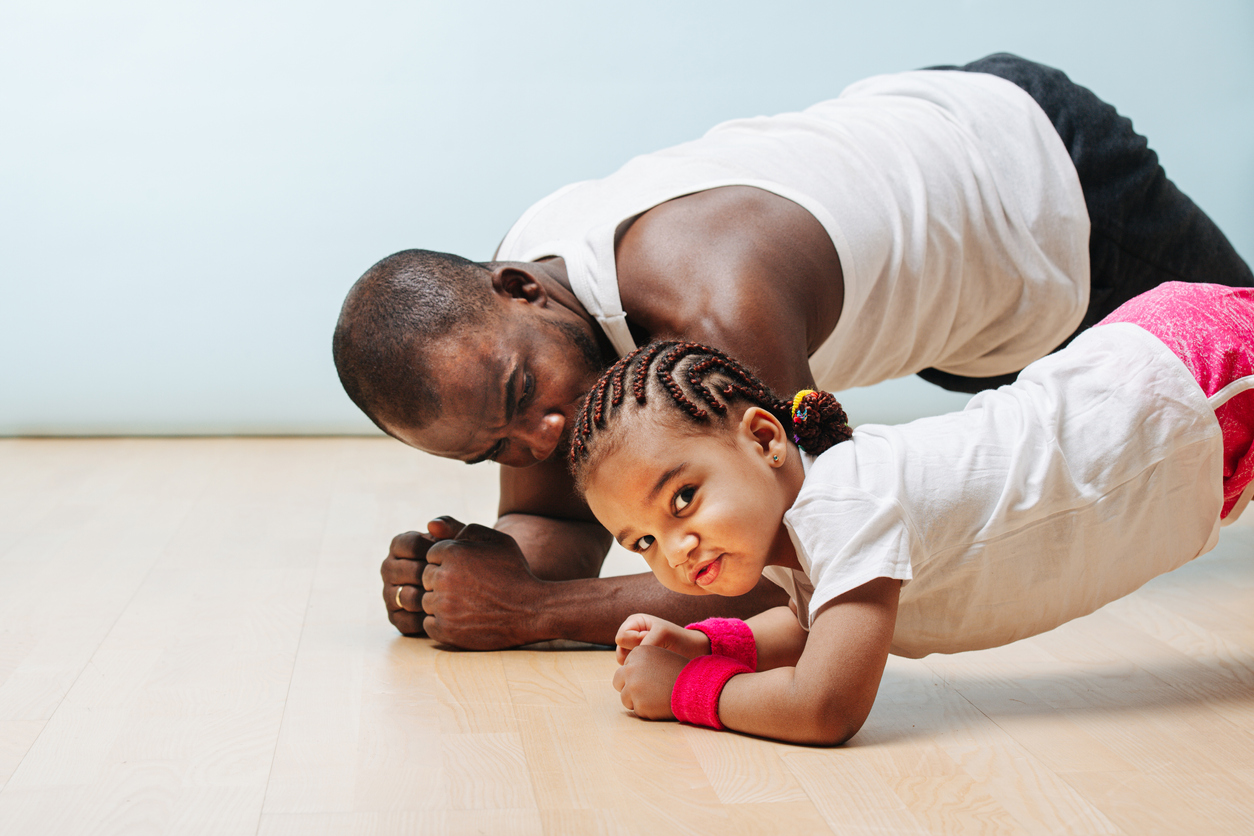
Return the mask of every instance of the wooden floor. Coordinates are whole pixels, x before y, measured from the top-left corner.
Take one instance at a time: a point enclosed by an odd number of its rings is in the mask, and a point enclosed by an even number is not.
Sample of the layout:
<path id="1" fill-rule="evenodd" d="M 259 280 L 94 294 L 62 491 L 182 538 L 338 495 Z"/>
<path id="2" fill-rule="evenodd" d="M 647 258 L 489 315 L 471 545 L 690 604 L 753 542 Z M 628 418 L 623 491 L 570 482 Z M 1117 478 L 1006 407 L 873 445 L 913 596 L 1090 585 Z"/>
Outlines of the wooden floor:
<path id="1" fill-rule="evenodd" d="M 451 652 L 398 636 L 384 618 L 377 569 L 392 535 L 441 512 L 486 521 L 495 507 L 494 471 L 434 460 L 383 439 L 0 441 L 0 834 L 549 834 L 1254 833 L 1254 512 L 1226 531 L 1217 550 L 1087 619 L 1003 649 L 916 661 L 891 659 L 877 705 L 862 732 L 843 748 L 814 749 L 634 718 L 623 710 L 611 685 L 613 654 L 601 649 L 540 649 L 490 653 Z"/>

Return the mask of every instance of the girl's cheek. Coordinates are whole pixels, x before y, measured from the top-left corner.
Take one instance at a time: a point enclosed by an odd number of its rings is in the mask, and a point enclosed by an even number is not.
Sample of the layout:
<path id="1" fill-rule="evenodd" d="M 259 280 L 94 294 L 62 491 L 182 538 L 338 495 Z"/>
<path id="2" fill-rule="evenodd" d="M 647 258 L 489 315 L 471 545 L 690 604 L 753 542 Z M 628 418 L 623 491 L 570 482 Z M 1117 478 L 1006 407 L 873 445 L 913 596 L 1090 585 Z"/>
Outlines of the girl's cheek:
<path id="1" fill-rule="evenodd" d="M 666 584 L 666 580 L 672 571 L 670 567 L 663 561 L 659 561 L 651 556 L 645 558 L 651 572 L 661 581 Z"/>

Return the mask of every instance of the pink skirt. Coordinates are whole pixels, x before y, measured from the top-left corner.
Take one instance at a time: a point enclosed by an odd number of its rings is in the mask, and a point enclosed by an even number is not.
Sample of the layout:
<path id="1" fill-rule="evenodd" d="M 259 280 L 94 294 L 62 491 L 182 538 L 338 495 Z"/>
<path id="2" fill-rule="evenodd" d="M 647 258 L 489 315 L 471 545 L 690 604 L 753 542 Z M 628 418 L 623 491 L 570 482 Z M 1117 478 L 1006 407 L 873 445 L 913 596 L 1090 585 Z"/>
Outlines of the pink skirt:
<path id="1" fill-rule="evenodd" d="M 1185 363 L 1214 407 L 1223 436 L 1223 504 L 1221 518 L 1239 515 L 1254 489 L 1254 289 L 1170 281 L 1124 303 L 1098 325 L 1124 321 L 1142 327 L 1162 341 Z"/>

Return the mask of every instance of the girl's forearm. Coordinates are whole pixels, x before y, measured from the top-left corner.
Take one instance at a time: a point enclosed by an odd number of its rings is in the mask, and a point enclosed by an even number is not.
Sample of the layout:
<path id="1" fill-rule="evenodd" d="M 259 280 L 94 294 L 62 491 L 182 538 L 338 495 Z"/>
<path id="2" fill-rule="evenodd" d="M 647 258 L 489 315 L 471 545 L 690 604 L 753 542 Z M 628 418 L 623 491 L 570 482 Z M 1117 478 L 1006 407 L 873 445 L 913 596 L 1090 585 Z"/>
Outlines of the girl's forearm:
<path id="1" fill-rule="evenodd" d="M 789 742 L 816 745 L 836 745 L 848 740 L 860 729 L 869 712 L 873 699 L 865 704 L 838 694 L 818 693 L 797 675 L 797 668 L 781 667 L 770 670 L 736 676 L 727 682 L 720 697 L 718 708 L 719 719 L 728 729 Z"/>
<path id="2" fill-rule="evenodd" d="M 759 627 L 766 646 L 759 644 L 759 658 L 784 659 L 791 652 L 799 656 L 794 666 L 785 664 L 768 668 L 759 661 L 759 672 L 737 675 L 728 680 L 718 700 L 718 718 L 729 729 L 792 742 L 827 745 L 843 743 L 859 730 L 870 712 L 885 666 L 894 626 L 900 582 L 881 577 L 838 598 L 820 612 L 808 636 L 793 622 L 804 637 L 798 650 L 795 635 L 774 609 L 751 620 L 757 638 Z"/>
<path id="3" fill-rule="evenodd" d="M 807 634 L 801 627 L 791 609 L 787 605 L 773 608 L 749 618 L 746 622 L 753 632 L 758 654 L 757 670 L 763 671 L 781 667 L 795 666 L 800 658 L 805 647 Z"/>

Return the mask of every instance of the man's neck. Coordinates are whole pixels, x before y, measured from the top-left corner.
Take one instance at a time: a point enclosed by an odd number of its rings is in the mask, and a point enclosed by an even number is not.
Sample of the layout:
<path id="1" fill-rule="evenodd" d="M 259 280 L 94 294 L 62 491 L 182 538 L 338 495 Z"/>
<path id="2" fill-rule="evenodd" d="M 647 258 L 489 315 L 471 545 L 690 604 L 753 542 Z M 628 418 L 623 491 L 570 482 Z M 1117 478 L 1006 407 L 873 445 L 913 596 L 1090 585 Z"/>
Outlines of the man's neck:
<path id="1" fill-rule="evenodd" d="M 560 255 L 535 261 L 542 270 L 541 280 L 552 301 L 566 308 L 584 320 L 591 332 L 603 357 L 614 359 L 617 353 L 604 330 L 574 293 L 570 283 L 569 276 L 564 259 Z"/>

